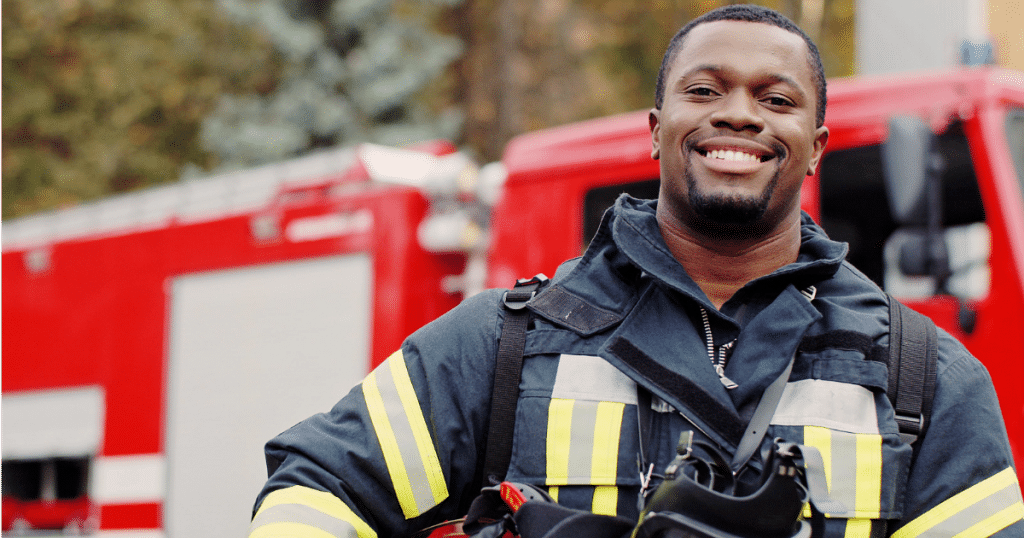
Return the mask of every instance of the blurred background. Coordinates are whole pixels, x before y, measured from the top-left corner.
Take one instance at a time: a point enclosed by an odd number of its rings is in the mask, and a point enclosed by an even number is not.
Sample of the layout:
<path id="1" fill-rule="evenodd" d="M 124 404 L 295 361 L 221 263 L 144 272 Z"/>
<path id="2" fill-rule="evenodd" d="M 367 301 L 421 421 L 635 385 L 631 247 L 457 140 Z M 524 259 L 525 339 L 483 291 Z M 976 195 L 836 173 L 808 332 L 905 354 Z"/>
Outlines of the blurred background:
<path id="1" fill-rule="evenodd" d="M 580 254 L 618 193 L 657 196 L 659 164 L 651 158 L 647 116 L 663 51 L 670 37 L 691 18 L 731 1 L 681 0 L 2 0 L 2 157 L 3 329 L 2 414 L 2 522 L 4 536 L 87 535 L 148 538 L 245 535 L 255 497 L 266 479 L 263 443 L 303 418 L 328 409 L 417 329 L 485 287 L 504 287 Z M 805 180 L 801 206 L 837 239 L 851 244 L 849 259 L 885 289 L 949 330 L 985 363 L 997 385 L 1018 462 L 1024 458 L 1024 232 L 1024 10 L 1013 0 L 764 0 L 799 24 L 818 43 L 830 83 L 830 141 L 818 175 Z"/>
<path id="2" fill-rule="evenodd" d="M 158 184 L 295 157 L 316 148 L 370 141 L 396 145 L 432 138 L 451 140 L 483 162 L 496 160 L 511 136 L 539 128 L 648 107 L 665 42 L 688 19 L 727 2 L 710 0 L 660 0 L 642 3 L 617 0 L 3 0 L 3 139 L 2 214 L 5 219 Z M 784 12 L 820 44 L 828 77 L 946 67 L 957 63 L 964 40 L 990 46 L 998 65 L 1024 68 L 1021 7 L 1009 0 L 960 0 L 889 2 L 882 0 L 778 0 L 757 2 Z"/>

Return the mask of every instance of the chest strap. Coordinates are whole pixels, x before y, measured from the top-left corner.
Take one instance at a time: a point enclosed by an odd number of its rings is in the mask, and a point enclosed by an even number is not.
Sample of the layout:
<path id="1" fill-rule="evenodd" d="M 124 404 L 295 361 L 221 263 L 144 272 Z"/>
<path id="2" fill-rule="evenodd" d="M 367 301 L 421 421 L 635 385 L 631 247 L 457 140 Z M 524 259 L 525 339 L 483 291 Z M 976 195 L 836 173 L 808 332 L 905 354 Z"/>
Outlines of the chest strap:
<path id="1" fill-rule="evenodd" d="M 530 319 L 530 311 L 525 305 L 549 280 L 545 275 L 539 274 L 531 279 L 519 279 L 513 288 L 505 293 L 503 300 L 505 315 L 497 351 L 490 418 L 488 429 L 484 468 L 484 480 L 491 485 L 498 485 L 503 481 L 511 461 L 516 408 L 518 400 L 526 333 Z"/>
<path id="2" fill-rule="evenodd" d="M 888 361 L 889 377 L 887 394 L 894 409 L 900 434 L 906 444 L 914 444 L 926 431 L 931 411 L 937 375 L 937 331 L 933 322 L 925 316 L 909 308 L 890 296 L 890 340 Z"/>

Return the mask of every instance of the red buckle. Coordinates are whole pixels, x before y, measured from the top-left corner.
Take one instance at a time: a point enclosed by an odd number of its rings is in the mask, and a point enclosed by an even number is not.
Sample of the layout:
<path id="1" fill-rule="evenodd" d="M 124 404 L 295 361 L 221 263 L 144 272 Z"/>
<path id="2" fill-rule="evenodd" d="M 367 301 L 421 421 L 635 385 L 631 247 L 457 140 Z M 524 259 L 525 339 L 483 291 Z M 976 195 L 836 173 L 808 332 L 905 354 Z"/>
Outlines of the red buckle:
<path id="1" fill-rule="evenodd" d="M 510 509 L 511 509 L 514 514 L 527 500 L 526 496 L 512 483 L 505 481 L 500 484 L 499 494 L 501 498 Z"/>

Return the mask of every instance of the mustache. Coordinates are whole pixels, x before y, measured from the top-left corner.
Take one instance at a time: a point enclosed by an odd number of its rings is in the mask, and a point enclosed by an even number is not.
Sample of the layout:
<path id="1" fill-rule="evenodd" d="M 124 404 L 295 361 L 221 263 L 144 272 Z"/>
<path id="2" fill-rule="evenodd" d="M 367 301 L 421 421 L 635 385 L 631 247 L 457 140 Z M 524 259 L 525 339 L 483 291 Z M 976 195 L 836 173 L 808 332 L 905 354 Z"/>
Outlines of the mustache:
<path id="1" fill-rule="evenodd" d="M 736 132 L 728 130 L 716 130 L 716 131 L 701 133 L 688 138 L 684 140 L 683 145 L 684 150 L 689 151 L 694 151 L 707 140 L 712 138 L 724 136 L 736 136 Z M 778 140 L 770 140 L 766 141 L 757 141 L 765 145 L 770 148 L 775 157 L 781 159 L 785 158 L 787 154 L 786 148 Z"/>

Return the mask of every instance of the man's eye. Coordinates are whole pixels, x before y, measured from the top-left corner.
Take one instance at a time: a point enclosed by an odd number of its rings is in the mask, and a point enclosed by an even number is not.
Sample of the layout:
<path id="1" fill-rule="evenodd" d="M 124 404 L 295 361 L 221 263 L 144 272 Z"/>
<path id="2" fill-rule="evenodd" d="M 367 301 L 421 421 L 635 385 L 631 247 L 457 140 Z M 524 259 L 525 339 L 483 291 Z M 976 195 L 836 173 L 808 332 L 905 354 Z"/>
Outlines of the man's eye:
<path id="1" fill-rule="evenodd" d="M 789 100 L 785 98 L 777 96 L 772 96 L 765 99 L 765 102 L 772 106 L 781 107 L 788 106 L 792 106 L 793 103 Z"/>
<path id="2" fill-rule="evenodd" d="M 714 95 L 714 91 L 710 88 L 706 87 L 697 87 L 689 89 L 689 93 L 699 96 L 710 96 Z"/>

